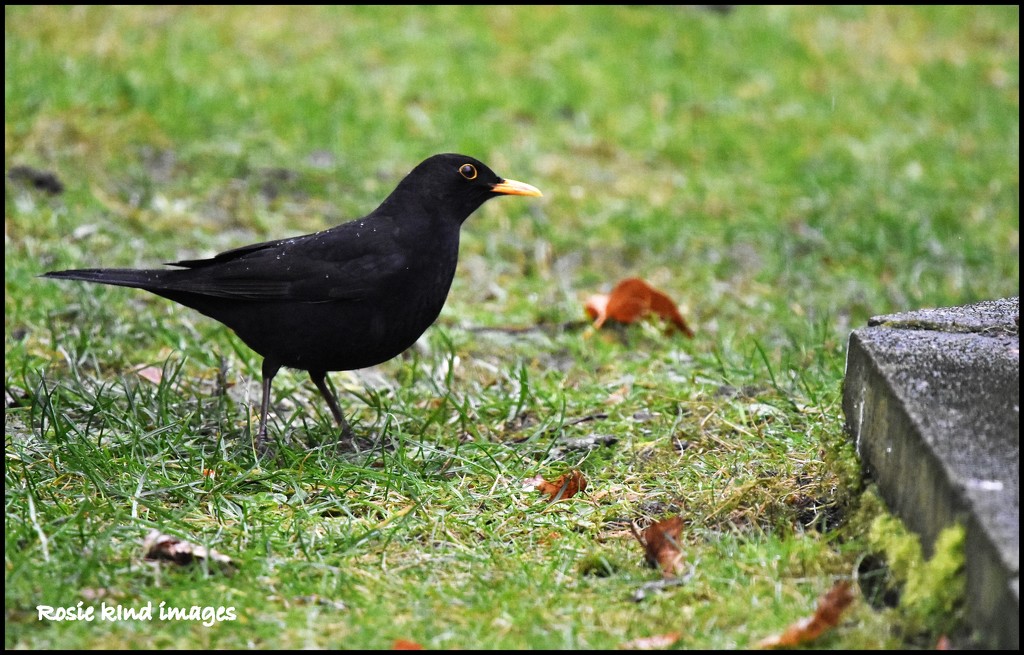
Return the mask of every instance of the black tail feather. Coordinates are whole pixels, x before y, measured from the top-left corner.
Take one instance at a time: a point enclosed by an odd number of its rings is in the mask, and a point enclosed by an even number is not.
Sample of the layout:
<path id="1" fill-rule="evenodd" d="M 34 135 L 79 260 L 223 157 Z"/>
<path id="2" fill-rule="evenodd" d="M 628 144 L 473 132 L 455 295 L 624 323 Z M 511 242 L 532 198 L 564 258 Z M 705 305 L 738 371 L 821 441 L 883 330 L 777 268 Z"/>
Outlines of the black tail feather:
<path id="1" fill-rule="evenodd" d="M 59 279 L 66 279 L 118 286 L 146 289 L 153 289 L 161 287 L 165 271 L 125 269 L 78 269 L 74 270 L 54 271 L 43 273 L 40 277 Z"/>

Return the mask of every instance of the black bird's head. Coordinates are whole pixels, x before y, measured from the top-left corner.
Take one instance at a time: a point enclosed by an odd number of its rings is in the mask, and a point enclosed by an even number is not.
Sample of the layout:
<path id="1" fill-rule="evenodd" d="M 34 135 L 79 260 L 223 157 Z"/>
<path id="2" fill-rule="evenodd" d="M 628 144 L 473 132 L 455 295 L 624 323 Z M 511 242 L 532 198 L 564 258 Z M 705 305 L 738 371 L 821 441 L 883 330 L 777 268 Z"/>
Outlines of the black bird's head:
<path id="1" fill-rule="evenodd" d="M 388 200 L 417 199 L 435 212 L 439 211 L 461 223 L 474 211 L 488 199 L 501 195 L 542 196 L 541 192 L 534 186 L 514 180 L 502 178 L 480 161 L 470 156 L 449 153 L 435 155 L 425 160 L 415 167 L 399 184 Z"/>

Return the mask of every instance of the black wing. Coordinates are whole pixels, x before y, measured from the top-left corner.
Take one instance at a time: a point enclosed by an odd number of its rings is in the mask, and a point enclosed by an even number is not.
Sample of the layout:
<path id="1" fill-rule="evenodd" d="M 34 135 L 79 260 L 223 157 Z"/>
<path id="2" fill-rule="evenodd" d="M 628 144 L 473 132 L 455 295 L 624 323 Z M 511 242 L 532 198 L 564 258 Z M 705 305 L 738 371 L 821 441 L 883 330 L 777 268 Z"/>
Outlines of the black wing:
<path id="1" fill-rule="evenodd" d="M 162 288 L 207 296 L 272 302 L 279 301 L 323 302 L 364 299 L 386 288 L 406 269 L 407 256 L 395 243 L 388 219 L 363 223 L 350 223 L 310 235 L 250 245 L 226 251 L 208 259 L 184 260 L 170 264 L 187 270 L 165 272 L 161 279 Z"/>

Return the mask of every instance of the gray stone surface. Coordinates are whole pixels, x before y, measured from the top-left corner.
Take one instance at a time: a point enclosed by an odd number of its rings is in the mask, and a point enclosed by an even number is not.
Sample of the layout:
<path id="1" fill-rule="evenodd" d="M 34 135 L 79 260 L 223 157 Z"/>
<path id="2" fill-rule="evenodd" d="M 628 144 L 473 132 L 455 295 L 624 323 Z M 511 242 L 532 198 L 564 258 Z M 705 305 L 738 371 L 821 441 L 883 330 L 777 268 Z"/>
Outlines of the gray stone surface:
<path id="1" fill-rule="evenodd" d="M 1012 298 L 947 309 L 930 309 L 872 318 L 866 328 L 855 330 L 850 336 L 843 402 L 848 432 L 855 440 L 866 471 L 877 481 L 880 491 L 894 513 L 921 536 L 924 547 L 930 550 L 940 530 L 958 521 L 966 527 L 966 569 L 969 618 L 980 642 L 988 647 L 1019 649 L 1019 299 Z"/>

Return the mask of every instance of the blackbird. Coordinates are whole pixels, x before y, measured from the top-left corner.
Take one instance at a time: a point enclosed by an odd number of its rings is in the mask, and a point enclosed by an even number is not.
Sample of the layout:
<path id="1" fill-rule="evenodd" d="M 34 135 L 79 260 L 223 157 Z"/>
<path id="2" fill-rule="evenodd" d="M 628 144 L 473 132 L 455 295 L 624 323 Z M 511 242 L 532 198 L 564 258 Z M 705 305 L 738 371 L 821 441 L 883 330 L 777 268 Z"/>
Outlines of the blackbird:
<path id="1" fill-rule="evenodd" d="M 142 289 L 192 308 L 228 326 L 262 358 L 262 397 L 257 447 L 265 449 L 272 380 L 282 366 L 307 371 L 327 403 L 344 436 L 352 434 L 336 399 L 326 382 L 327 372 L 358 369 L 386 362 L 410 347 L 439 316 L 456 270 L 461 224 L 484 202 L 499 195 L 542 196 L 535 186 L 500 177 L 478 159 L 458 154 L 439 154 L 426 159 L 409 173 L 379 207 L 362 218 L 311 234 L 239 247 L 208 258 L 168 263 L 178 269 L 83 269 L 46 272 L 42 277 L 76 280 Z"/>

